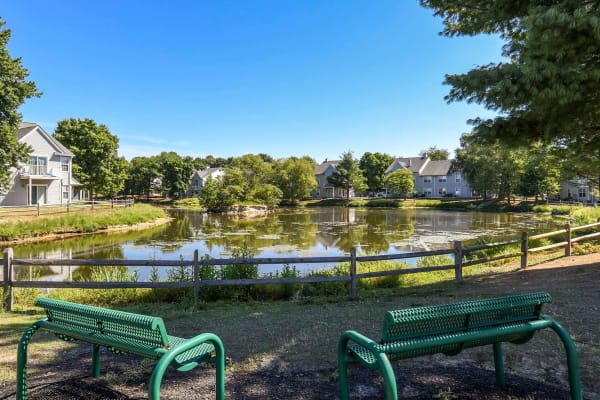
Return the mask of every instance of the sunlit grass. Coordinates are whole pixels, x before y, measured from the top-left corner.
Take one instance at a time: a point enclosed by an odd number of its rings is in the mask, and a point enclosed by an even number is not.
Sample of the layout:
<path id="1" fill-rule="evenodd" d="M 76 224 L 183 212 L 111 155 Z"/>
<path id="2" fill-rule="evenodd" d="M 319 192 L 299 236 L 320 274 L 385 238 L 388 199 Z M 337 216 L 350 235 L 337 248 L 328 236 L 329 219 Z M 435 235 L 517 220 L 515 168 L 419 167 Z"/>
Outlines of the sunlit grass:
<path id="1" fill-rule="evenodd" d="M 166 216 L 165 210 L 145 204 L 137 204 L 132 207 L 110 209 L 78 211 L 70 214 L 54 216 L 43 216 L 25 219 L 7 219 L 0 226 L 0 241 L 10 241 L 32 237 L 38 237 L 49 234 L 58 233 L 83 233 L 92 232 L 112 226 L 127 225 L 133 225 L 138 223 L 151 221 Z"/>

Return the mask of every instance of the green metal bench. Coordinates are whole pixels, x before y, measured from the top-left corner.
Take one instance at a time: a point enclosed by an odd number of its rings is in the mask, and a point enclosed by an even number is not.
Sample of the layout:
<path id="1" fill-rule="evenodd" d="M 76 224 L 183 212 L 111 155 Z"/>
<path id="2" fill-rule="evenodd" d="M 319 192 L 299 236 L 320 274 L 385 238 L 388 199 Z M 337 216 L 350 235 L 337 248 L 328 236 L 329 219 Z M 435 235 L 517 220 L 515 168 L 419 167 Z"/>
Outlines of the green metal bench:
<path id="1" fill-rule="evenodd" d="M 353 330 L 343 333 L 338 343 L 338 360 L 340 400 L 349 400 L 349 390 L 347 368 L 349 363 L 356 362 L 372 370 L 381 369 L 384 380 L 386 400 L 398 400 L 396 381 L 390 361 L 440 353 L 455 355 L 467 348 L 493 344 L 493 350 L 497 384 L 503 388 L 505 384 L 502 348 L 502 342 L 522 344 L 530 340 L 536 331 L 547 328 L 553 329 L 561 339 L 566 350 L 571 396 L 575 400 L 582 400 L 578 360 L 576 348 L 568 332 L 552 318 L 541 314 L 542 304 L 551 302 L 550 294 L 542 292 L 432 306 L 418 307 L 387 312 L 384 319 L 382 336 L 379 342 L 372 340 Z"/>
<path id="2" fill-rule="evenodd" d="M 224 368 L 225 360 L 223 344 L 217 336 L 211 333 L 204 333 L 189 339 L 185 339 L 168 335 L 162 318 L 154 317 L 90 306 L 46 298 L 38 298 L 34 304 L 45 309 L 47 317 L 37 321 L 25 331 L 19 344 L 17 358 L 17 400 L 26 399 L 27 359 L 27 348 L 33 334 L 39 329 L 51 332 L 66 341 L 78 340 L 92 344 L 92 375 L 97 378 L 100 374 L 100 347 L 104 347 L 116 354 L 133 354 L 158 360 L 151 377 L 149 389 L 149 399 L 159 399 L 161 382 L 166 368 L 171 365 L 178 371 L 185 372 L 194 368 L 203 362 L 214 361 L 216 368 L 216 400 L 224 400 Z"/>

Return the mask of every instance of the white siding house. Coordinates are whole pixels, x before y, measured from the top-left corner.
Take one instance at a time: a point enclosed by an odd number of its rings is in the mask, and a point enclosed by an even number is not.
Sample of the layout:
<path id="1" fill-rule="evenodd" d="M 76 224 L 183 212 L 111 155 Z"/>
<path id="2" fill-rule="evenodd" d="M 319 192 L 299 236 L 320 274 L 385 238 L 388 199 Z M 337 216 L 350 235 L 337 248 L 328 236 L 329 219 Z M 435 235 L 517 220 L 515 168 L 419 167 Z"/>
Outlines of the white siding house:
<path id="1" fill-rule="evenodd" d="M 38 125 L 33 123 L 22 123 L 17 133 L 18 141 L 31 146 L 30 158 L 29 162 L 12 171 L 12 187 L 8 192 L 0 194 L 0 206 L 17 206 L 42 204 L 65 204 L 79 198 L 81 185 L 72 175 L 72 163 L 73 153 L 61 144 Z"/>
<path id="2" fill-rule="evenodd" d="M 190 179 L 190 185 L 186 193 L 186 197 L 194 197 L 199 196 L 202 190 L 206 183 L 210 179 L 215 180 L 220 179 L 224 176 L 225 172 L 222 168 L 208 168 L 204 170 L 193 170 L 192 175 Z"/>
<path id="3" fill-rule="evenodd" d="M 416 196 L 423 197 L 443 197 L 447 196 L 458 197 L 472 197 L 472 191 L 463 175 L 459 171 L 452 169 L 452 160 L 432 160 L 427 157 L 409 157 L 395 159 L 385 172 L 386 175 L 399 169 L 405 169 L 410 171 L 413 175 L 414 187 Z"/>
<path id="4" fill-rule="evenodd" d="M 335 187 L 329 182 L 327 178 L 336 172 L 336 167 L 340 160 L 326 161 L 316 167 L 315 176 L 318 184 L 318 188 L 312 191 L 312 198 L 346 198 L 346 189 L 339 187 Z M 348 197 L 353 197 L 355 192 L 351 189 Z"/>

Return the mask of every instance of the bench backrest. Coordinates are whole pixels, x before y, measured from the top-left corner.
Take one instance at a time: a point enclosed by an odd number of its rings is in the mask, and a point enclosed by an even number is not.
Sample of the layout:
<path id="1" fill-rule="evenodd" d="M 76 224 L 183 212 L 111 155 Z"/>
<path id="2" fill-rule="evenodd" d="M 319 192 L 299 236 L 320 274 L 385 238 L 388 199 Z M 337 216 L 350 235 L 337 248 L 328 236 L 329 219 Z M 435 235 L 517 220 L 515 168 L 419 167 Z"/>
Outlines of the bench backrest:
<path id="1" fill-rule="evenodd" d="M 164 323 L 161 317 L 154 317 L 74 303 L 47 298 L 38 298 L 34 304 L 45 309 L 48 322 L 67 331 L 66 336 L 71 331 L 76 339 L 79 336 L 92 336 L 100 341 L 104 337 L 114 343 L 122 342 L 125 349 L 128 343 L 132 343 L 149 348 L 165 348 L 169 342 Z"/>
<path id="2" fill-rule="evenodd" d="M 487 327 L 492 327 L 538 319 L 541 311 L 542 304 L 551 302 L 552 300 L 549 294 L 544 292 L 533 293 L 478 300 L 466 301 L 456 303 L 412 308 L 386 312 L 381 341 L 387 343 L 400 340 Z"/>

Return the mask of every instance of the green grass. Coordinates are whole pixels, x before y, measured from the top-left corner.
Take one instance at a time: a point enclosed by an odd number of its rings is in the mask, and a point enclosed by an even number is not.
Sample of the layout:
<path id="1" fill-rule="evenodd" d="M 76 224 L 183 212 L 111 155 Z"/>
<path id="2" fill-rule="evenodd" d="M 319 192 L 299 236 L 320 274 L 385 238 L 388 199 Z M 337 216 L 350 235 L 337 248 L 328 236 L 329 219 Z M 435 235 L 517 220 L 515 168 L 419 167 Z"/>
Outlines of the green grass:
<path id="1" fill-rule="evenodd" d="M 187 337 L 203 332 L 213 332 L 220 336 L 226 345 L 227 356 L 232 360 L 227 373 L 258 371 L 271 359 L 284 363 L 305 362 L 309 365 L 335 368 L 337 339 L 344 330 L 353 329 L 375 339 L 379 336 L 384 313 L 389 310 L 414 306 L 447 303 L 460 300 L 489 297 L 529 291 L 546 290 L 551 292 L 554 302 L 543 311 L 558 319 L 577 339 L 584 390 L 590 390 L 600 372 L 600 332 L 596 329 L 600 322 L 600 313 L 590 313 L 590 304 L 597 304 L 598 294 L 597 287 L 586 283 L 600 278 L 597 268 L 586 268 L 579 272 L 579 267 L 566 271 L 543 271 L 518 272 L 507 267 L 506 269 L 490 268 L 467 273 L 462 284 L 453 283 L 453 271 L 412 275 L 410 279 L 418 279 L 419 283 L 407 287 L 363 289 L 357 301 L 348 300 L 347 295 L 326 297 L 300 298 L 294 301 L 240 302 L 202 304 L 199 308 L 179 303 L 149 303 L 131 302 L 116 308 L 132 312 L 160 316 L 164 318 L 170 334 Z M 553 333 L 544 331 L 536 335 L 530 344 L 518 347 L 510 346 L 506 348 L 506 365 L 515 374 L 543 381 L 548 374 L 565 382 L 566 376 L 561 369 L 566 365 L 560 342 Z M 14 382 L 16 345 L 23 331 L 40 316 L 39 311 L 23 308 L 20 312 L 0 313 L 0 344 L 4 350 L 0 356 L 0 384 Z M 36 373 L 36 362 L 47 362 L 64 357 L 66 346 L 72 346 L 41 332 L 32 342 L 32 373 Z M 447 361 L 460 364 L 461 360 L 475 361 L 491 369 L 493 365 L 491 350 L 482 348 L 476 351 L 467 351 Z M 446 263 L 448 259 L 433 258 L 422 261 L 422 266 Z M 113 362 L 121 362 L 118 357 Z"/>
<path id="2" fill-rule="evenodd" d="M 94 211 L 80 211 L 69 214 L 57 216 L 46 216 L 9 220 L 0 225 L 0 241 L 11 241 L 33 237 L 38 237 L 50 234 L 69 233 L 85 233 L 92 232 L 112 226 L 129 225 L 155 220 L 167 216 L 163 209 L 144 204 L 137 204 L 132 207 L 126 208 L 105 209 Z"/>

